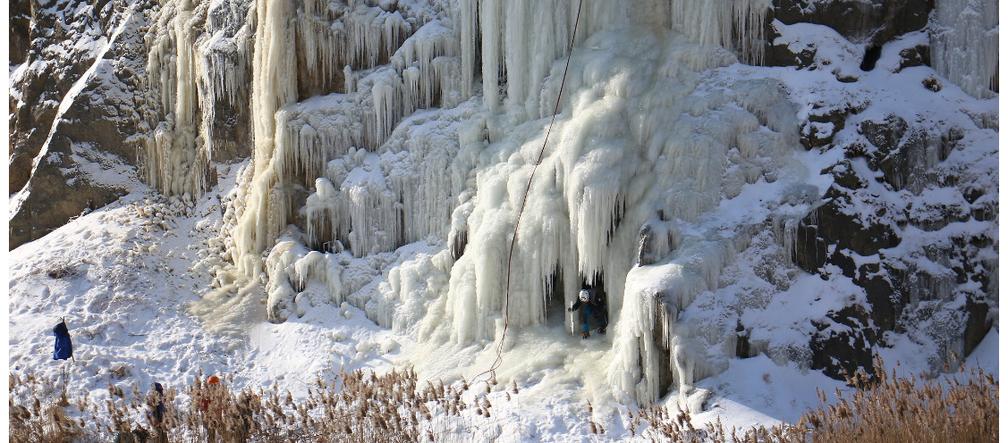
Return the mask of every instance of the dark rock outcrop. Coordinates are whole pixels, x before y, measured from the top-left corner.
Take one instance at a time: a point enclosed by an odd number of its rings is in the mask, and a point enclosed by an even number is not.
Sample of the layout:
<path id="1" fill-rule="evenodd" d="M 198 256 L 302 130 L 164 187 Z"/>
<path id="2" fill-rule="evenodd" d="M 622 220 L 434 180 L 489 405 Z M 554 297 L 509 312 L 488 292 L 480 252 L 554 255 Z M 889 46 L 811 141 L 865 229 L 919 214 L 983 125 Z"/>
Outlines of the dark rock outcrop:
<path id="1" fill-rule="evenodd" d="M 925 45 L 917 45 L 917 46 L 902 49 L 899 53 L 900 61 L 897 72 L 901 71 L 904 69 L 917 66 L 931 66 L 930 51 L 930 47 Z"/>
<path id="2" fill-rule="evenodd" d="M 9 241 L 12 249 L 27 242 L 40 238 L 64 224 L 70 219 L 88 211 L 107 205 L 126 193 L 127 189 L 91 181 L 86 170 L 82 170 L 80 166 L 91 166 L 102 167 L 103 156 L 90 146 L 82 145 L 75 146 L 67 137 L 61 135 L 54 138 L 44 158 L 22 192 L 28 192 L 27 197 L 9 221 L 10 225 Z"/>
<path id="3" fill-rule="evenodd" d="M 22 188 L 28 180 L 31 171 L 32 161 L 48 138 L 59 104 L 77 79 L 81 77 L 94 62 L 94 56 L 91 41 L 111 35 L 112 30 L 101 26 L 90 2 L 84 1 L 59 2 L 43 7 L 35 0 L 29 0 L 28 6 L 31 16 L 27 36 L 27 51 L 20 54 L 23 63 L 29 63 L 36 60 L 44 62 L 42 67 L 35 69 L 27 69 L 23 74 L 12 80 L 10 109 L 12 116 L 10 123 L 9 189 L 12 194 Z M 22 31 L 17 28 L 23 25 L 25 1 L 11 2 L 12 13 L 17 8 L 20 17 L 12 26 L 11 33 Z M 19 41 L 12 36 L 12 46 Z M 74 38 L 82 39 L 79 46 Z"/>
<path id="4" fill-rule="evenodd" d="M 965 356 L 970 354 L 980 343 L 989 331 L 992 325 L 991 312 L 989 304 L 985 301 L 978 301 L 968 297 L 966 305 L 966 311 L 967 315 L 966 326 L 963 337 L 963 346 L 962 355 Z"/>
<path id="5" fill-rule="evenodd" d="M 774 42 L 781 35 L 771 24 L 766 31 L 767 44 L 764 50 L 764 57 L 763 64 L 767 66 L 793 66 L 799 69 L 804 69 L 814 65 L 817 49 L 813 44 L 809 43 L 802 47 L 792 47 L 787 44 Z"/>
<path id="6" fill-rule="evenodd" d="M 870 374 L 874 374 L 873 363 L 874 353 L 873 348 L 877 339 L 876 329 L 871 325 L 867 312 L 859 305 L 853 304 L 838 311 L 828 312 L 826 321 L 811 321 L 818 331 L 813 334 L 809 345 L 812 351 L 812 368 L 821 370 L 828 376 L 842 380 L 860 371 Z"/>
<path id="7" fill-rule="evenodd" d="M 9 4 L 9 64 L 19 64 L 26 61 L 30 44 L 30 36 L 29 32 L 30 28 L 32 11 L 32 3 L 28 0 L 11 0 Z"/>
<path id="8" fill-rule="evenodd" d="M 865 109 L 868 103 L 833 103 L 819 102 L 814 103 L 806 121 L 802 122 L 800 130 L 800 141 L 806 149 L 812 149 L 830 145 L 833 141 L 835 134 L 845 128 L 847 118 L 851 115 L 857 114 Z"/>
<path id="9" fill-rule="evenodd" d="M 874 255 L 881 249 L 894 247 L 899 244 L 900 238 L 892 225 L 884 222 L 886 208 L 879 208 L 874 218 L 862 219 L 855 209 L 854 197 L 837 186 L 832 186 L 825 196 L 826 202 L 815 209 L 801 221 L 801 226 L 814 228 L 815 236 L 824 240 L 827 244 L 850 250 L 864 256 Z M 814 273 L 816 269 L 805 269 Z"/>
<path id="10" fill-rule="evenodd" d="M 871 309 L 870 317 L 880 331 L 896 331 L 898 318 L 908 301 L 895 289 L 890 279 L 890 275 L 880 263 L 867 263 L 858 268 L 854 282 L 864 289 Z"/>
<path id="11" fill-rule="evenodd" d="M 814 2 L 806 0 L 773 0 L 773 17 L 785 24 L 804 22 L 829 26 L 849 40 L 879 46 L 897 35 L 921 29 L 927 24 L 928 16 L 933 6 L 933 2 L 929 0 L 873 0 L 869 1 L 857 0 L 841 0 L 829 2 Z"/>

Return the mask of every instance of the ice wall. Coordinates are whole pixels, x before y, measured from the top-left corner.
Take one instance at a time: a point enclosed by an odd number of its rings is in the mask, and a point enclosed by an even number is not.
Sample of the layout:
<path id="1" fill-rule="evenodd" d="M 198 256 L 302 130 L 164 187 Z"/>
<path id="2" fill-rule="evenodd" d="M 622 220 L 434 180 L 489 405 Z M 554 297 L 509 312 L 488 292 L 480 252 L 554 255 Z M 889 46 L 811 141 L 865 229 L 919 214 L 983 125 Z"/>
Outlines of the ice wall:
<path id="1" fill-rule="evenodd" d="M 677 385 L 688 389 L 694 379 L 710 373 L 714 367 L 695 353 L 689 332 L 675 327 L 675 317 L 700 292 L 716 288 L 718 274 L 745 239 L 712 240 L 693 234 L 684 238 L 676 256 L 681 262 L 676 269 L 661 268 L 662 283 L 649 292 L 637 286 L 624 287 L 637 258 L 638 233 L 645 221 L 660 217 L 672 223 L 693 222 L 724 199 L 737 196 L 744 184 L 775 180 L 780 158 L 797 146 L 795 112 L 780 84 L 769 81 L 705 84 L 704 70 L 735 63 L 735 56 L 718 46 L 696 44 L 676 31 L 633 31 L 626 28 L 600 32 L 588 38 L 573 56 L 560 119 L 533 184 L 515 246 L 508 320 L 513 329 L 544 323 L 551 297 L 563 297 L 566 305 L 572 302 L 582 284 L 600 283 L 608 296 L 610 318 L 618 319 L 611 371 L 613 385 L 626 396 L 648 402 L 658 397 L 659 372 L 674 367 Z M 544 132 L 545 119 L 514 124 L 488 117 L 489 141 L 484 149 L 500 159 L 477 170 L 476 191 L 466 210 L 468 245 L 452 269 L 445 311 L 450 340 L 461 343 L 498 337 L 503 308 L 508 244 L 516 212 Z M 541 91 L 544 98 L 557 91 L 561 64 L 557 63 Z M 671 361 L 661 363 L 666 350 Z"/>
<path id="2" fill-rule="evenodd" d="M 540 103 L 540 86 L 554 60 L 564 55 L 572 34 L 579 4 L 578 0 L 553 0 L 546 3 L 528 0 L 458 0 L 457 25 L 461 42 L 462 60 L 461 72 L 467 77 L 478 75 L 481 79 L 484 104 L 493 111 L 502 103 L 512 112 L 521 109 L 526 117 L 541 117 L 552 111 L 545 105 L 552 102 L 548 99 Z M 581 5 L 581 14 L 576 41 L 580 42 L 599 31 L 632 25 L 673 29 L 685 35 L 693 42 L 736 49 L 743 60 L 757 64 L 762 62 L 765 22 L 770 0 L 707 0 L 639 1 L 631 2 L 586 0 Z M 470 82 L 464 82 L 462 89 L 464 94 L 471 93 Z"/>
<path id="3" fill-rule="evenodd" d="M 158 10 L 145 39 L 148 49 L 145 115 L 151 131 L 139 151 L 144 177 L 151 186 L 166 194 L 196 198 L 212 186 L 216 178 L 210 164 L 215 155 L 215 111 L 219 105 L 234 106 L 247 94 L 246 68 L 250 27 L 244 24 L 248 4 L 239 0 L 216 2 L 184 0 L 169 0 Z"/>
<path id="4" fill-rule="evenodd" d="M 966 92 L 978 98 L 993 97 L 997 88 L 998 55 L 998 0 L 938 0 L 931 16 L 930 37 L 931 59 L 935 70 L 959 86 Z"/>
<path id="5" fill-rule="evenodd" d="M 242 185 L 244 198 L 236 206 L 239 218 L 234 229 L 232 255 L 239 273 L 249 279 L 262 271 L 261 257 L 288 223 L 296 221 L 326 163 L 356 148 L 378 152 L 400 120 L 421 108 L 456 106 L 470 95 L 478 52 L 484 89 L 483 103 L 490 110 L 498 108 L 497 84 L 504 84 L 502 92 L 514 119 L 545 115 L 550 94 L 540 94 L 549 66 L 562 55 L 577 12 L 573 1 L 558 2 L 548 15 L 531 2 L 459 2 L 454 10 L 460 29 L 452 29 L 435 14 L 411 17 L 359 3 L 309 1 L 302 4 L 276 5 L 256 2 L 252 70 L 251 108 L 254 137 L 254 167 Z M 367 186 L 348 186 L 336 203 L 317 197 L 305 212 L 311 213 L 301 224 L 314 244 L 338 241 L 358 255 L 377 250 L 387 250 L 438 230 L 413 222 L 411 208 L 420 205 L 412 190 L 427 188 L 371 181 Z M 669 27 L 679 14 L 692 14 L 696 8 L 691 2 L 663 3 L 587 2 L 583 7 L 582 35 L 623 24 Z M 752 2 L 726 2 L 731 13 L 718 15 L 707 22 L 729 37 L 741 35 L 739 42 L 753 40 L 757 27 L 749 26 L 761 6 Z M 322 113 L 342 121 L 338 123 L 315 121 L 314 110 L 303 111 L 297 103 L 308 95 L 328 92 L 345 93 L 340 110 Z M 714 45 L 727 40 L 710 38 L 708 27 L 697 27 L 688 34 L 694 41 Z M 384 238 L 376 243 L 353 225 L 365 226 L 378 219 Z M 588 193 L 590 199 L 617 199 L 596 189 Z M 442 199 L 450 199 L 458 192 L 435 192 Z M 475 14 L 480 14 L 479 38 L 475 38 Z M 437 218 L 425 223 L 445 226 L 448 220 Z M 554 33 L 528 32 L 543 27 L 553 29 Z M 230 91 L 230 79 L 224 79 L 221 90 Z M 401 226 L 390 226 L 397 217 L 405 220 Z M 334 209 L 339 205 L 355 216 Z M 329 181 L 334 190 L 343 186 Z M 477 52 L 474 40 L 482 42 Z M 162 147 L 152 151 L 171 151 Z"/>
<path id="6" fill-rule="evenodd" d="M 246 196 L 238 206 L 240 215 L 234 231 L 232 254 L 239 274 L 251 279 L 262 270 L 261 255 L 289 223 L 300 224 L 308 233 L 308 243 L 333 250 L 346 248 L 358 255 L 387 251 L 433 233 L 441 233 L 450 209 L 440 208 L 441 217 L 422 219 L 427 213 L 422 206 L 441 206 L 453 196 L 440 173 L 424 172 L 431 180 L 396 173 L 393 163 L 406 161 L 443 166 L 447 160 L 424 162 L 417 157 L 458 143 L 420 137 L 392 146 L 388 142 L 399 122 L 419 109 L 460 104 L 457 41 L 452 31 L 435 20 L 427 21 L 355 2 L 307 2 L 296 6 L 258 3 L 252 109 L 255 134 L 254 170 L 244 184 Z M 302 95 L 320 92 L 335 92 L 297 102 Z M 363 161 L 368 151 L 382 158 L 381 162 Z M 397 151 L 398 161 L 385 154 Z"/>
<path id="7" fill-rule="evenodd" d="M 691 351 L 689 332 L 675 327 L 675 316 L 698 292 L 714 287 L 720 267 L 731 260 L 733 239 L 710 239 L 693 233 L 657 247 L 655 261 L 681 260 L 682 272 L 667 272 L 675 289 L 649 293 L 637 287 L 625 288 L 628 273 L 635 269 L 641 225 L 657 218 L 673 233 L 678 223 L 693 221 L 750 182 L 776 180 L 777 159 L 797 144 L 793 114 L 779 85 L 770 81 L 714 84 L 704 72 L 743 60 L 759 61 L 766 1 L 584 2 L 578 19 L 577 1 L 555 0 L 546 8 L 532 1 L 461 0 L 452 4 L 451 18 L 437 13 L 414 15 L 353 2 L 256 2 L 249 74 L 254 152 L 226 218 L 233 268 L 220 271 L 217 280 L 224 289 L 265 282 L 269 319 L 280 322 L 303 309 L 302 298 L 354 303 L 381 324 L 399 329 L 418 327 L 425 339 L 463 344 L 499 338 L 504 317 L 513 329 L 543 324 L 555 296 L 569 304 L 583 285 L 597 286 L 607 293 L 610 318 L 617 322 L 611 369 L 617 388 L 645 401 L 657 397 L 657 371 L 666 366 L 677 368 L 676 382 L 688 387 L 707 364 Z M 391 267 L 388 284 L 369 288 L 347 269 L 352 257 L 384 257 L 403 246 L 436 245 L 445 249 Z M 560 89 L 560 80 L 575 20 L 579 25 L 557 121 L 529 195 L 510 271 L 506 266 L 514 219 Z M 514 278 L 506 314 L 504 284 L 509 271 Z M 671 356 L 668 364 L 638 368 L 638 361 L 661 363 L 665 351 Z M 431 276 L 418 285 L 416 275 Z"/>

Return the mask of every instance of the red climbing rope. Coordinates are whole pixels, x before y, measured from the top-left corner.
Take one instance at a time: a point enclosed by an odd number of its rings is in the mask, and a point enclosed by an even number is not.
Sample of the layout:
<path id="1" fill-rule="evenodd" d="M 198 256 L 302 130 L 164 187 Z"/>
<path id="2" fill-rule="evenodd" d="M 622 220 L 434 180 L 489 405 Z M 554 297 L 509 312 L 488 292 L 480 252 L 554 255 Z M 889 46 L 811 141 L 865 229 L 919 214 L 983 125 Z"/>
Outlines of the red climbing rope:
<path id="1" fill-rule="evenodd" d="M 568 48 L 568 52 L 559 90 L 549 126 L 532 172 L 528 180 L 517 216 L 508 254 L 504 314 L 504 323 L 501 337 L 496 350 L 496 357 L 490 368 L 474 377 L 474 381 L 485 374 L 491 374 L 491 379 L 495 379 L 494 371 L 501 365 L 504 342 L 508 329 L 511 269 L 514 249 L 522 216 L 530 189 L 536 172 L 542 160 L 558 111 L 567 75 L 579 22 L 583 0 L 579 0 L 576 17 Z"/>

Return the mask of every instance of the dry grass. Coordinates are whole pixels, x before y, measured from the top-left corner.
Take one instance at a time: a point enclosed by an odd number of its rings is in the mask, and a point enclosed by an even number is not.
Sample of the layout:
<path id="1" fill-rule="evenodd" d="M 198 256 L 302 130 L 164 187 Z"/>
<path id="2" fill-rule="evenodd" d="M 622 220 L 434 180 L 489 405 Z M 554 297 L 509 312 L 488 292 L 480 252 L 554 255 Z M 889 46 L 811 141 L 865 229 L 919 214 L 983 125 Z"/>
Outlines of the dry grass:
<path id="1" fill-rule="evenodd" d="M 807 412 L 794 424 L 784 424 L 770 428 L 757 427 L 740 434 L 734 429 L 728 434 L 719 420 L 700 429 L 693 428 L 689 413 L 681 409 L 675 411 L 659 406 L 645 407 L 630 416 L 630 431 L 653 441 L 738 443 L 787 442 L 845 443 L 850 442 L 880 443 L 897 442 L 948 442 L 952 441 L 975 442 L 996 441 L 998 436 L 998 383 L 994 376 L 980 370 L 960 371 L 959 376 L 940 379 L 924 379 L 916 377 L 898 377 L 895 372 L 886 372 L 880 359 L 875 360 L 875 378 L 860 373 L 847 381 L 857 389 L 849 393 L 836 392 L 837 402 L 827 404 L 825 392 L 819 391 L 821 406 Z"/>
<path id="2" fill-rule="evenodd" d="M 186 388 L 189 400 L 183 408 L 174 389 L 166 389 L 163 399 L 155 392 L 143 397 L 136 388 L 129 397 L 116 387 L 109 387 L 110 398 L 102 404 L 84 397 L 72 404 L 46 387 L 55 385 L 52 380 L 41 380 L 31 376 L 10 375 L 11 441 L 54 442 L 77 441 L 115 441 L 118 437 L 127 441 L 212 442 L 308 442 L 379 441 L 398 442 L 433 441 L 436 437 L 431 421 L 434 415 L 456 417 L 473 408 L 488 418 L 492 406 L 485 396 L 471 405 L 462 399 L 463 388 L 428 382 L 418 386 L 416 374 L 411 369 L 381 375 L 360 371 L 343 374 L 339 383 L 325 383 L 320 379 L 312 385 L 306 398 L 296 400 L 289 392 L 281 392 L 278 388 L 234 391 L 226 388 L 226 384 L 210 385 L 199 379 Z M 153 411 L 160 400 L 165 406 L 163 420 L 155 419 Z"/>
<path id="3" fill-rule="evenodd" d="M 435 441 L 446 436 L 443 419 L 437 426 L 433 417 L 452 417 L 472 431 L 480 424 L 471 422 L 469 410 L 489 420 L 493 407 L 484 395 L 467 404 L 462 394 L 470 388 L 464 380 L 458 387 L 429 382 L 419 383 L 413 370 L 378 374 L 360 371 L 341 375 L 339 383 L 317 380 L 302 400 L 276 388 L 232 391 L 225 384 L 209 385 L 198 379 L 184 389 L 188 402 L 181 401 L 174 389 L 166 389 L 163 398 L 154 393 L 143 396 L 136 387 L 129 393 L 110 385 L 108 399 L 103 402 L 82 396 L 73 402 L 54 381 L 12 374 L 10 378 L 10 441 L 53 442 L 79 441 L 170 442 L 252 442 Z M 827 405 L 825 393 L 820 392 L 821 406 L 804 414 L 797 423 L 755 428 L 740 434 L 735 430 L 726 431 L 720 420 L 695 429 L 688 412 L 653 405 L 630 414 L 628 428 L 634 434 L 653 441 L 687 442 L 895 442 L 993 441 L 997 439 L 997 381 L 984 371 L 960 372 L 959 377 L 940 380 L 899 377 L 882 369 L 879 360 L 874 380 L 861 373 L 849 382 L 858 389 L 846 394 L 837 391 L 837 401 Z M 594 420 L 592 405 L 588 404 L 587 424 L 593 434 L 605 434 L 602 425 Z M 156 420 L 152 413 L 159 401 L 165 405 L 163 420 Z M 507 397 L 519 392 L 515 384 L 504 392 Z"/>
<path id="4" fill-rule="evenodd" d="M 809 430 L 817 442 L 847 442 L 851 441 L 880 442 L 905 441 L 934 442 L 967 441 L 971 442 L 996 441 L 998 437 L 998 381 L 991 375 L 979 370 L 960 371 L 959 377 L 950 377 L 944 381 L 923 379 L 915 377 L 897 377 L 895 371 L 888 373 L 881 367 L 881 362 L 876 360 L 876 380 L 871 380 L 862 373 L 850 382 L 858 388 L 852 395 L 840 396 L 835 404 L 821 407 L 805 414 L 798 425 Z M 825 394 L 820 391 L 820 400 L 825 401 Z"/>

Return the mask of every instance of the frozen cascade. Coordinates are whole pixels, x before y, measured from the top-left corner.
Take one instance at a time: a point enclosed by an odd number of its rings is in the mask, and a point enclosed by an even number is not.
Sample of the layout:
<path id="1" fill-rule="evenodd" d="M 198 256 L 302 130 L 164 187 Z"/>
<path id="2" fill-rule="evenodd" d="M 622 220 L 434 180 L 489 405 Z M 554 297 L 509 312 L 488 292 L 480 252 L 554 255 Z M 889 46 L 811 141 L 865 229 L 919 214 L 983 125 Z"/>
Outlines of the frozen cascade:
<path id="1" fill-rule="evenodd" d="M 316 294 L 326 298 L 322 302 L 338 304 L 344 300 L 343 286 L 340 277 L 339 265 L 334 256 L 308 250 L 297 242 L 289 240 L 279 242 L 271 251 L 266 261 L 266 267 L 269 277 L 267 288 L 267 319 L 271 321 L 284 321 L 291 310 L 303 316 L 299 309 L 295 309 L 302 294 L 312 292 L 311 285 L 321 285 L 323 289 Z"/>
<path id="2" fill-rule="evenodd" d="M 172 0 L 162 6 L 145 38 L 148 49 L 147 80 L 149 99 L 146 107 L 147 121 L 154 131 L 140 150 L 145 179 L 156 189 L 170 195 L 188 195 L 193 198 L 203 193 L 215 180 L 211 166 L 216 136 L 214 111 L 219 101 L 237 103 L 248 92 L 244 90 L 249 27 L 241 24 L 247 6 L 239 2 L 215 2 L 183 0 Z"/>
<path id="3" fill-rule="evenodd" d="M 338 242 L 357 256 L 391 251 L 401 245 L 431 238 L 443 239 L 449 234 L 447 220 L 451 217 L 453 197 L 458 195 L 464 187 L 472 161 L 468 156 L 459 155 L 459 142 L 448 129 L 430 127 L 434 124 L 453 128 L 452 119 L 442 115 L 438 118 L 413 118 L 399 127 L 386 143 L 385 150 L 379 153 L 353 148 L 340 158 L 329 161 L 325 174 L 316 181 L 316 192 L 309 196 L 305 207 L 308 223 L 308 242 L 316 247 Z M 462 116 L 471 113 L 463 108 Z"/>
<path id="4" fill-rule="evenodd" d="M 399 12 L 388 12 L 356 2 L 347 3 L 316 0 L 307 0 L 297 9 L 296 32 L 299 66 L 305 68 L 297 71 L 299 84 L 302 96 L 337 91 L 345 92 L 345 67 L 359 70 L 373 68 L 387 63 L 389 58 L 411 32 L 412 27 Z"/>
<path id="5" fill-rule="evenodd" d="M 978 98 L 988 98 L 993 96 L 997 87 L 998 57 L 998 0 L 949 0 L 936 2 L 931 16 L 930 37 L 931 59 L 937 72 L 961 87 L 966 92 Z"/>
<path id="6" fill-rule="evenodd" d="M 270 220 L 270 213 L 274 214 L 274 223 L 278 222 L 277 208 L 269 206 L 277 200 L 273 189 L 276 179 L 274 160 L 276 125 L 275 114 L 278 109 L 295 101 L 297 96 L 296 79 L 289 74 L 295 70 L 294 31 L 291 18 L 294 14 L 292 5 L 287 2 L 256 1 L 256 28 L 255 35 L 251 100 L 252 108 L 252 123 L 254 142 L 251 174 L 247 174 L 248 181 L 243 181 L 241 186 L 247 188 L 242 210 L 232 236 L 234 247 L 231 253 L 238 275 L 248 278 L 257 277 L 263 268 L 260 255 L 276 237 L 282 225 L 261 222 Z"/>
<path id="7" fill-rule="evenodd" d="M 496 110 L 501 101 L 499 84 L 506 84 L 506 98 L 502 101 L 513 111 L 523 108 L 525 117 L 541 117 L 552 109 L 539 113 L 539 88 L 553 61 L 565 55 L 577 12 L 578 0 L 553 0 L 547 8 L 539 2 L 528 0 L 503 1 L 499 0 L 460 0 L 456 20 L 461 42 L 461 71 L 466 77 L 481 72 L 484 102 L 489 109 Z M 695 42 L 737 49 L 745 61 L 758 64 L 762 62 L 765 23 L 770 0 L 690 0 L 623 2 L 585 0 L 582 6 L 577 43 L 597 32 L 633 24 L 675 29 Z M 481 59 L 481 70 L 475 69 L 478 52 Z M 464 82 L 463 93 L 470 93 L 468 82 Z M 481 42 L 481 48 L 474 47 L 477 41 Z M 529 32 L 530 29 L 550 31 Z"/>
<path id="8" fill-rule="evenodd" d="M 348 6 L 332 2 L 307 2 L 301 7 L 257 5 L 256 54 L 279 48 L 261 48 L 263 42 L 284 42 L 275 59 L 266 65 L 254 64 L 253 107 L 255 134 L 255 169 L 242 218 L 235 235 L 234 259 L 243 272 L 247 276 L 258 274 L 255 255 L 267 248 L 299 204 L 289 201 L 290 192 L 276 187 L 278 182 L 291 183 L 287 178 L 297 176 L 307 187 L 312 184 L 322 164 L 349 148 L 347 144 L 318 143 L 311 140 L 319 132 L 295 130 L 275 129 L 286 136 L 274 142 L 274 122 L 267 122 L 276 109 L 293 102 L 295 93 L 280 91 L 265 92 L 270 98 L 256 96 L 255 80 L 264 78 L 262 71 L 285 72 L 269 80 L 285 84 L 282 90 L 301 89 L 303 79 L 346 73 L 348 67 L 369 67 L 383 61 L 383 56 L 402 43 L 389 59 L 394 69 L 382 69 L 354 81 L 356 89 L 371 96 L 373 110 L 357 110 L 363 125 L 363 147 L 373 150 L 383 142 L 397 122 L 417 109 L 438 104 L 454 104 L 464 97 L 457 91 L 467 82 L 461 73 L 472 71 L 471 66 L 457 66 L 461 46 L 444 26 L 436 22 L 427 23 L 405 40 L 399 40 L 409 33 L 409 24 L 397 13 L 390 13 L 356 4 Z M 671 11 L 662 1 L 645 8 L 630 7 L 609 2 L 589 2 L 585 15 L 585 35 L 615 23 L 644 22 L 662 24 L 668 21 Z M 520 43 L 504 53 L 516 66 L 529 63 L 539 67 L 537 76 L 509 82 L 509 92 L 524 89 L 525 109 L 535 109 L 541 100 L 535 92 L 551 60 L 562 54 L 565 40 L 561 32 L 550 40 L 531 42 L 530 48 L 553 48 L 553 53 L 534 63 L 527 60 L 530 54 L 538 54 L 542 51 L 521 50 Z M 530 33 L 517 31 L 529 26 L 542 25 L 545 18 L 532 13 L 532 9 L 510 5 L 506 15 L 517 17 L 510 22 L 508 35 Z M 568 2 L 568 9 L 560 8 L 551 20 L 554 29 L 571 29 L 574 2 Z M 309 66 L 321 65 L 320 72 L 302 73 L 296 69 L 300 64 L 291 54 L 302 52 Z M 263 38 L 268 26 L 283 27 L 282 36 Z M 283 10 L 282 26 L 265 23 L 281 15 L 277 10 Z M 484 84 L 488 84 L 488 70 L 483 70 Z M 482 41 L 493 41 L 493 37 L 484 34 Z M 268 207 L 271 200 L 284 207 Z M 493 107 L 492 100 L 485 96 L 483 101 Z M 483 8 L 482 13 L 491 14 L 493 8 Z M 267 101 L 281 99 L 276 107 Z M 462 53 L 463 62 L 473 57 Z M 508 99 L 516 104 L 519 97 L 513 96 Z M 484 64 L 494 57 L 484 55 Z M 491 27 L 485 24 L 483 30 L 489 32 Z M 679 8 L 689 12 L 689 5 Z"/>
<path id="9" fill-rule="evenodd" d="M 455 105 L 460 102 L 457 54 L 458 43 L 447 29 L 431 21 L 411 35 L 412 25 L 399 14 L 357 4 L 306 2 L 303 8 L 260 4 L 255 52 L 269 64 L 255 64 L 252 108 L 255 130 L 255 170 L 250 183 L 242 184 L 249 189 L 233 239 L 232 256 L 242 276 L 256 276 L 261 268 L 260 255 L 306 202 L 300 189 L 311 187 L 322 174 L 327 162 L 349 153 L 352 148 L 379 151 L 401 119 L 418 109 L 444 104 Z M 412 231 L 405 236 L 395 229 L 388 229 L 379 245 L 370 245 L 369 222 L 387 219 L 389 225 L 402 214 L 397 193 L 372 193 L 373 187 L 342 186 L 332 181 L 333 188 L 341 191 L 342 207 L 361 217 L 334 214 L 334 203 L 317 198 L 305 210 L 312 243 L 322 231 L 359 253 L 394 249 L 406 239 L 420 236 Z M 295 104 L 298 96 L 336 75 L 344 76 L 338 87 L 354 86 L 355 92 L 312 98 Z M 256 81 L 265 86 L 271 82 L 282 86 L 281 90 L 255 89 Z M 354 69 L 371 69 L 384 62 L 392 63 L 358 77 Z M 330 223 L 314 220 L 311 215 L 324 213 Z M 341 216 L 347 223 L 335 228 L 331 227 Z M 263 38 L 262 34 L 276 31 L 279 35 Z M 342 232 L 355 223 L 360 229 Z M 306 65 L 298 57 L 307 57 Z"/>
<path id="10" fill-rule="evenodd" d="M 679 393 L 681 401 L 685 403 L 695 381 L 723 370 L 734 348 L 725 351 L 724 355 L 708 356 L 705 347 L 694 337 L 698 334 L 689 325 L 677 323 L 678 315 L 702 292 L 716 289 L 720 272 L 748 243 L 747 233 L 743 232 L 734 239 L 715 239 L 687 238 L 671 260 L 651 266 L 635 267 L 627 276 L 628 285 L 620 321 L 617 325 L 612 358 L 609 369 L 609 380 L 616 394 L 625 399 L 634 399 L 643 403 L 655 402 L 663 394 L 663 371 L 671 369 L 670 380 Z"/>
<path id="11" fill-rule="evenodd" d="M 539 14 L 535 3 L 461 0 L 455 12 L 456 30 L 437 18 L 423 23 L 356 4 L 256 2 L 252 70 L 253 163 L 242 176 L 231 215 L 235 220 L 230 251 L 235 268 L 218 274 L 222 287 L 266 281 L 270 319 L 277 322 L 302 311 L 302 299 L 353 303 L 381 324 L 402 330 L 416 326 L 428 340 L 463 343 L 497 338 L 503 315 L 507 249 L 517 209 L 555 101 L 578 2 L 557 0 L 553 14 Z M 557 124 L 532 188 L 516 243 L 509 320 L 514 329 L 545 323 L 554 296 L 569 304 L 583 285 L 599 286 L 606 294 L 616 336 L 610 369 L 616 390 L 645 401 L 657 398 L 661 367 L 675 367 L 677 387 L 685 388 L 718 366 L 694 353 L 688 328 L 676 327 L 675 318 L 699 292 L 716 288 L 719 270 L 729 262 L 746 235 L 713 237 L 678 232 L 677 224 L 695 221 L 725 197 L 737 196 L 744 184 L 775 180 L 780 157 L 798 144 L 794 111 L 780 85 L 771 80 L 711 83 L 707 70 L 757 58 L 767 1 L 736 0 L 713 2 L 585 2 Z M 365 290 L 347 283 L 344 257 L 388 254 L 403 246 L 442 245 L 389 268 L 387 284 Z M 659 246 L 656 266 L 636 266 L 640 228 L 658 218 L 670 242 Z M 626 283 L 628 274 L 656 269 L 668 273 L 667 285 L 650 292 Z M 482 99 L 469 99 L 477 72 L 483 83 Z M 287 225 L 300 218 L 305 235 Z"/>
<path id="12" fill-rule="evenodd" d="M 208 187 L 209 163 L 210 154 L 198 133 L 197 82 L 194 48 L 196 29 L 202 15 L 206 13 L 206 7 L 201 7 L 195 14 L 191 1 L 167 2 L 159 12 L 157 21 L 148 37 L 149 54 L 147 67 L 148 79 L 152 94 L 160 95 L 158 114 L 164 115 L 164 122 L 154 118 L 154 135 L 148 138 L 142 151 L 146 178 L 152 186 L 167 194 L 196 196 Z"/>
<path id="13" fill-rule="evenodd" d="M 656 268 L 668 283 L 650 293 L 635 287 L 624 288 L 628 272 L 646 272 L 634 267 L 639 228 L 660 213 L 663 219 L 691 222 L 725 198 L 737 195 L 742 185 L 760 180 L 775 181 L 780 158 L 797 145 L 795 110 L 780 85 L 768 80 L 704 85 L 702 71 L 733 63 L 736 57 L 714 45 L 699 45 L 677 33 L 619 30 L 594 34 L 575 50 L 558 124 L 533 185 L 515 246 L 512 287 L 508 317 L 512 329 L 544 323 L 550 297 L 561 296 L 569 306 L 581 285 L 600 283 L 608 297 L 610 319 L 618 318 L 610 374 L 617 391 L 646 402 L 659 396 L 659 372 L 661 367 L 674 367 L 677 386 L 685 393 L 694 380 L 714 371 L 720 366 L 696 355 L 689 331 L 675 326 L 676 315 L 701 292 L 717 288 L 717 275 L 747 240 L 745 228 L 726 240 L 684 235 L 673 262 Z M 458 343 L 497 338 L 503 306 L 508 242 L 517 208 L 543 136 L 545 120 L 511 124 L 505 118 L 487 121 L 491 142 L 484 150 L 497 159 L 478 169 L 473 200 L 457 210 L 467 212 L 467 246 L 453 267 L 444 309 L 434 307 L 424 325 L 440 323 L 451 328 L 432 335 Z M 557 92 L 562 61 L 555 63 L 542 88 L 540 103 Z M 550 287 L 557 272 L 562 276 L 563 288 Z M 638 361 L 651 362 L 650 368 L 637 369 Z M 659 364 L 666 349 L 671 362 Z"/>

